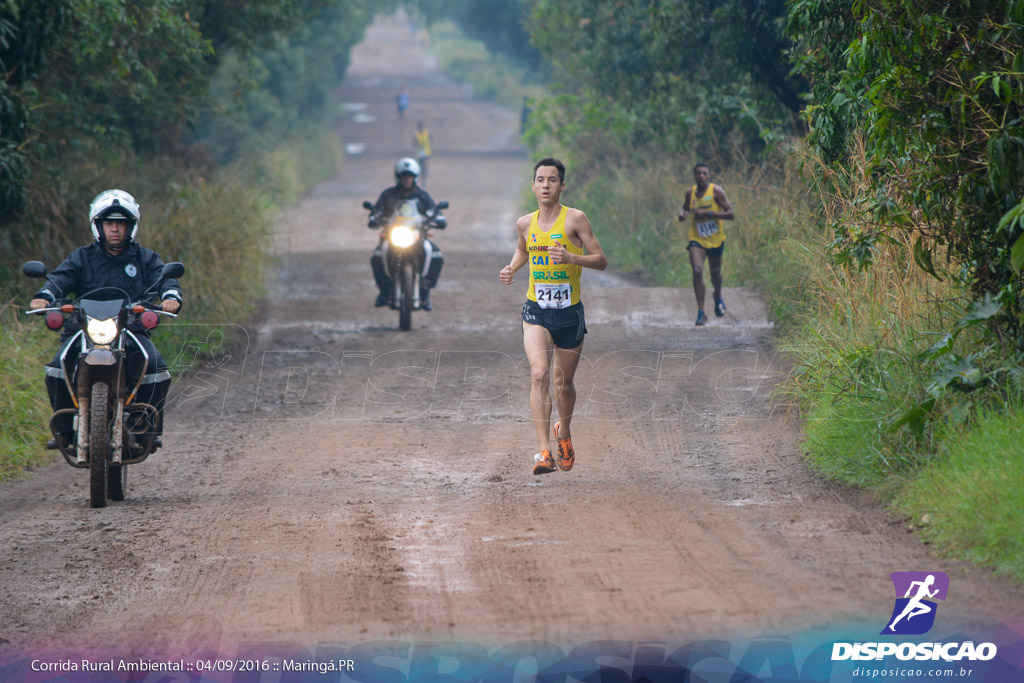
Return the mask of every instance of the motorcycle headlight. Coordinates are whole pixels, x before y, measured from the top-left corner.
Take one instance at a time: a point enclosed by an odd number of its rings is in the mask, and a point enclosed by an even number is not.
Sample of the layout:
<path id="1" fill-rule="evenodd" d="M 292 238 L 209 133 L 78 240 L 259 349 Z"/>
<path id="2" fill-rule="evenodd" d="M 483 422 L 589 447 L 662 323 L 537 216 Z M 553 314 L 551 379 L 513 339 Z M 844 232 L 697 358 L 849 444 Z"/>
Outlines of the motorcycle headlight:
<path id="1" fill-rule="evenodd" d="M 405 248 L 414 244 L 417 238 L 416 231 L 408 226 L 402 225 L 393 227 L 389 234 L 389 241 L 395 246 L 401 248 Z"/>
<path id="2" fill-rule="evenodd" d="M 102 319 L 87 317 L 85 332 L 93 343 L 99 345 L 110 345 L 116 338 L 118 331 L 116 318 Z"/>

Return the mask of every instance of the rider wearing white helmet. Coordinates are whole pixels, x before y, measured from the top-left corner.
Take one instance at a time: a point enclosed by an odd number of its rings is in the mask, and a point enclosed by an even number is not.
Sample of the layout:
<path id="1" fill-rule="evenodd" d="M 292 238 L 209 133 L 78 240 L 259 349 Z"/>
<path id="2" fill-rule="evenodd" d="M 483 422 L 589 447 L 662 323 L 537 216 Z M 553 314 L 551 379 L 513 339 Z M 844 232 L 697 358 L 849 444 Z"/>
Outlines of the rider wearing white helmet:
<path id="1" fill-rule="evenodd" d="M 374 206 L 369 223 L 370 227 L 378 227 L 386 224 L 387 219 L 394 211 L 396 206 L 403 201 L 414 198 L 418 200 L 419 211 L 425 215 L 436 209 L 436 204 L 427 191 L 417 185 L 420 169 L 418 162 L 414 159 L 406 157 L 399 160 L 394 166 L 395 185 L 383 191 Z M 443 265 L 443 255 L 437 245 L 428 239 L 424 244 L 426 256 L 420 283 L 420 307 L 427 311 L 433 310 L 429 292 L 436 284 Z M 371 256 L 371 265 L 379 293 L 374 305 L 381 307 L 387 305 L 393 283 L 385 270 L 383 252 L 386 244 L 382 236 L 381 242 Z M 435 222 L 438 228 L 442 229 L 446 227 L 446 219 L 438 211 Z"/>
<path id="2" fill-rule="evenodd" d="M 136 243 L 140 220 L 140 208 L 133 196 L 123 190 L 111 189 L 101 193 L 94 198 L 89 207 L 89 222 L 94 242 L 75 250 L 55 269 L 47 275 L 47 281 L 36 293 L 30 303 L 32 309 L 44 308 L 73 293 L 78 296 L 97 290 L 90 298 L 103 299 L 116 299 L 124 296 L 113 288 L 121 289 L 134 301 L 138 301 L 159 282 L 159 305 L 162 310 L 173 313 L 178 311 L 182 302 L 181 289 L 176 279 L 161 281 L 164 263 L 155 252 Z M 149 332 L 140 326 L 132 326 L 132 331 L 149 356 L 149 364 L 141 368 L 144 357 L 134 345 L 129 347 L 128 372 L 136 381 L 140 373 L 145 373 L 137 400 L 157 407 L 160 414 L 158 424 L 151 426 L 158 435 L 162 432 L 163 404 L 170 385 L 170 378 L 165 361 L 149 338 Z M 62 331 L 61 348 L 46 369 L 46 384 L 54 410 L 74 407 L 66 383 L 61 361 L 62 349 L 77 329 L 69 318 Z M 70 415 L 58 427 L 58 431 L 69 435 L 67 441 L 71 441 L 72 425 Z M 68 351 L 68 367 L 72 367 L 72 358 L 77 352 L 77 347 Z M 53 440 L 49 447 L 57 447 Z"/>

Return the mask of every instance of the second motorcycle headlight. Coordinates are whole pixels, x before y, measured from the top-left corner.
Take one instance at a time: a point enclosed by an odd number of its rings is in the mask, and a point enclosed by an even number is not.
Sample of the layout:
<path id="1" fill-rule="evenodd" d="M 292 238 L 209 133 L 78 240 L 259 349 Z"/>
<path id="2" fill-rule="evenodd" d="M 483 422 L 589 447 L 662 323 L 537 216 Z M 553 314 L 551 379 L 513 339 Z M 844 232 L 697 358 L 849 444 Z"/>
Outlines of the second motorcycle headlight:
<path id="1" fill-rule="evenodd" d="M 117 322 L 115 318 L 103 319 L 99 319 L 88 317 L 86 321 L 86 333 L 93 343 L 99 345 L 108 345 L 112 343 L 118 334 Z"/>
<path id="2" fill-rule="evenodd" d="M 416 231 L 408 226 L 400 225 L 391 229 L 389 236 L 390 242 L 395 246 L 401 248 L 405 248 L 414 244 L 417 238 Z"/>

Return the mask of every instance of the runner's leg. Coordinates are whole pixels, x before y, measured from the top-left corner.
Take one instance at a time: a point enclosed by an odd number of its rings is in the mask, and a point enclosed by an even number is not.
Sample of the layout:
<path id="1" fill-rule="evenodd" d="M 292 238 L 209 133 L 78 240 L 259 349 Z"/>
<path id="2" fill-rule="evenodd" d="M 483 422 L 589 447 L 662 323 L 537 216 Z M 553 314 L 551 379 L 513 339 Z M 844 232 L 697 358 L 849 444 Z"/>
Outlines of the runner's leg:
<path id="1" fill-rule="evenodd" d="M 523 323 L 524 346 L 531 369 L 531 383 L 530 400 L 531 414 L 539 444 L 539 450 L 549 450 L 548 432 L 550 428 L 551 402 L 549 392 L 550 374 L 550 358 L 553 342 L 550 332 L 542 326 Z"/>
<path id="2" fill-rule="evenodd" d="M 722 270 L 723 256 L 708 256 L 708 263 L 711 282 L 713 286 L 713 295 L 715 301 L 722 299 L 722 282 L 723 284 Z"/>
<path id="3" fill-rule="evenodd" d="M 699 310 L 704 310 L 706 291 L 703 276 L 703 267 L 706 255 L 706 251 L 700 247 L 691 245 L 689 248 L 690 260 L 693 276 L 693 286 L 697 305 Z"/>
<path id="4" fill-rule="evenodd" d="M 559 431 L 560 438 L 571 438 L 570 425 L 573 415 L 577 396 L 574 379 L 581 357 L 582 343 L 573 349 L 554 348 L 552 374 L 555 390 L 555 405 L 557 406 L 560 426 Z"/>

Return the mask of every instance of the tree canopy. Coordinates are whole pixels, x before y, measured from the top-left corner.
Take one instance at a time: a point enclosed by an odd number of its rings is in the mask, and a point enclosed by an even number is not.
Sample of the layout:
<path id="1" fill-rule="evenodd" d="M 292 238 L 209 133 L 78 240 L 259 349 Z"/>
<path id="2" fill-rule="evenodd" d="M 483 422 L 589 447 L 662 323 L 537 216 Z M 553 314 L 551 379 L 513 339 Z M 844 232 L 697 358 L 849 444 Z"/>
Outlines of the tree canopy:
<path id="1" fill-rule="evenodd" d="M 299 112 L 318 114 L 345 72 L 349 49 L 359 38 L 375 11 L 395 5 L 357 0 L 0 0 L 0 197 L 6 210 L 0 214 L 0 223 L 14 221 L 24 207 L 33 178 L 38 178 L 40 169 L 71 151 L 94 148 L 155 155 L 181 152 L 183 136 L 232 132 L 232 141 L 215 143 L 218 151 L 242 149 L 242 138 L 289 127 Z M 239 120 L 225 124 L 214 120 L 223 112 Z"/>
<path id="2" fill-rule="evenodd" d="M 868 265 L 874 244 L 907 233 L 914 241 L 914 256 L 921 267 L 936 275 L 934 254 L 945 253 L 954 265 L 954 274 L 970 285 L 978 297 L 987 294 L 1000 301 L 1002 321 L 1021 347 L 1021 267 L 1024 262 L 1024 141 L 1024 0 L 932 0 L 911 4 L 894 0 L 858 0 L 845 12 L 837 0 L 794 0 L 790 8 L 790 31 L 800 47 L 794 52 L 800 69 L 814 85 L 814 101 L 808 110 L 812 131 L 810 141 L 828 167 L 850 165 L 854 150 L 864 149 L 863 186 L 852 188 L 847 209 L 833 224 L 839 256 Z"/>

